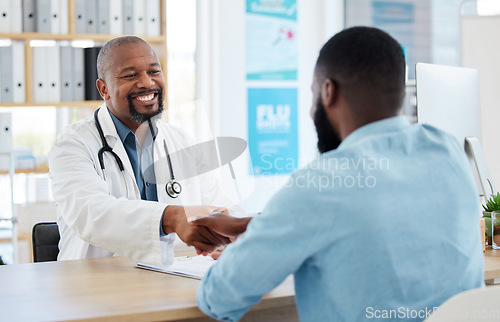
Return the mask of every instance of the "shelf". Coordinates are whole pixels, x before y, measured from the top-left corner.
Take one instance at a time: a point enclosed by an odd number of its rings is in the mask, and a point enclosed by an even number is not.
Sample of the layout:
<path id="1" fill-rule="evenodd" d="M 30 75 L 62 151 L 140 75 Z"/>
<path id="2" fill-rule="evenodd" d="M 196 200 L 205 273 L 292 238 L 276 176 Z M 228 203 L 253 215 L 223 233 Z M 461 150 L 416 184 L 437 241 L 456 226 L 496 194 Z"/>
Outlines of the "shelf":
<path id="1" fill-rule="evenodd" d="M 33 174 L 37 174 L 48 173 L 49 170 L 47 165 L 46 164 L 44 165 L 40 165 L 39 167 L 31 169 L 15 169 L 15 174 L 23 174 L 21 173 L 27 174 L 31 173 Z M 10 174 L 8 170 L 0 170 L 0 175 Z"/>
<path id="2" fill-rule="evenodd" d="M 91 34 L 80 34 L 76 33 L 68 34 L 63 34 L 41 33 L 34 32 L 30 33 L 0 33 L 0 38 L 18 40 L 23 40 L 27 41 L 34 40 L 54 40 L 58 41 L 65 40 L 69 41 L 74 40 L 91 40 L 99 42 L 105 42 L 117 37 L 124 36 L 122 35 Z M 146 36 L 136 35 L 146 41 L 153 44 L 162 44 L 165 40 L 163 36 Z"/>
<path id="3" fill-rule="evenodd" d="M 56 102 L 34 102 L 14 103 L 10 103 L 6 102 L 0 103 L 0 107 L 34 107 L 43 106 L 48 107 L 46 106 L 63 107 L 76 107 L 93 108 L 95 109 L 104 103 L 104 101 L 78 101 Z"/>

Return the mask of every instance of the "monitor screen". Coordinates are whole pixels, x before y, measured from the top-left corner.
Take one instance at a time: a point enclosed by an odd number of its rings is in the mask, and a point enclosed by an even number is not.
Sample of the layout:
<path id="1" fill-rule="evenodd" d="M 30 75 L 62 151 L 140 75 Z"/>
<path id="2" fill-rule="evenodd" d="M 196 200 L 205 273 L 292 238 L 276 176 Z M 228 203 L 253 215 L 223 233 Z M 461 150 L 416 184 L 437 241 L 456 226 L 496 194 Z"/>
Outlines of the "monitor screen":
<path id="1" fill-rule="evenodd" d="M 416 68 L 417 122 L 421 124 L 427 124 L 435 126 L 456 136 L 463 146 L 467 137 L 475 137 L 481 142 L 481 121 L 478 76 L 478 72 L 476 69 L 429 64 L 421 63 L 417 63 Z"/>

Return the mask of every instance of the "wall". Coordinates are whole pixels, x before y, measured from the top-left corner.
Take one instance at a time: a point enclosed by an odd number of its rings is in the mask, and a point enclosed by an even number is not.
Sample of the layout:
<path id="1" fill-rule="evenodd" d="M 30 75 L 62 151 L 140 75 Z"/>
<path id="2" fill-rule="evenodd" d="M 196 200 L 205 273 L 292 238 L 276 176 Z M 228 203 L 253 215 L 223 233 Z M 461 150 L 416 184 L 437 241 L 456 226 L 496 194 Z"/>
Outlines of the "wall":
<path id="1" fill-rule="evenodd" d="M 233 136 L 248 139 L 247 116 L 247 83 L 245 79 L 245 0 L 216 0 L 210 1 L 198 0 L 198 7 L 198 85 L 198 95 L 209 119 L 198 119 L 203 124 L 210 123 L 214 136 Z M 324 42 L 336 32 L 341 30 L 343 25 L 343 0 L 297 0 L 298 12 L 299 62 L 298 82 L 271 83 L 268 85 L 288 87 L 296 85 L 298 89 L 299 159 L 302 165 L 316 156 L 316 134 L 309 112 L 312 101 L 311 86 L 314 66 L 320 49 Z M 288 177 L 281 175 L 254 177 L 248 175 L 248 154 L 244 154 L 233 163 L 238 185 L 239 195 L 232 180 L 228 178 L 229 166 L 222 167 L 223 177 L 222 181 L 227 193 L 238 199 L 241 195 L 241 203 L 247 212 L 259 212 L 275 191 L 281 187 Z"/>

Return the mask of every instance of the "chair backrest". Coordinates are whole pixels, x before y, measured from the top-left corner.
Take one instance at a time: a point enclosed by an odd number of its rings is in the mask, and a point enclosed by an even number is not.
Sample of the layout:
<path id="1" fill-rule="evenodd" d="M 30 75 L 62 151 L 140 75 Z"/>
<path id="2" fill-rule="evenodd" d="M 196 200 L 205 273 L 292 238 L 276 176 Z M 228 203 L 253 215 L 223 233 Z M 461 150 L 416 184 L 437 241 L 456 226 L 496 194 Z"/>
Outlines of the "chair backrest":
<path id="1" fill-rule="evenodd" d="M 459 293 L 447 300 L 440 306 L 437 309 L 425 322 L 447 322 L 468 321 L 473 322 L 500 321 L 500 286 L 487 286 L 489 287 L 470 290 Z"/>
<path id="2" fill-rule="evenodd" d="M 56 261 L 59 251 L 58 245 L 60 237 L 58 226 L 56 222 L 42 222 L 34 225 L 32 232 L 33 258 L 34 263 L 35 262 Z"/>

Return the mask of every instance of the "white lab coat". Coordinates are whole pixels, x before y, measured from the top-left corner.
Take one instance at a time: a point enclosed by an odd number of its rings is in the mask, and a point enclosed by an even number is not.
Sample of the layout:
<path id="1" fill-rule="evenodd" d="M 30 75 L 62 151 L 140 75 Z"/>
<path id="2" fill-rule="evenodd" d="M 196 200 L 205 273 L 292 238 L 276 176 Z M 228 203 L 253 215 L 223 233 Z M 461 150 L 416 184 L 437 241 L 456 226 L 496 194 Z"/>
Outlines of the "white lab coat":
<path id="1" fill-rule="evenodd" d="M 154 145 L 155 174 L 157 185 L 158 202 L 141 200 L 131 164 L 105 104 L 97 114 L 106 140 L 123 162 L 125 169 L 123 177 L 113 156 L 108 152 L 104 153 L 105 181 L 98 160 L 98 152 L 102 145 L 93 116 L 68 126 L 56 139 L 48 155 L 49 171 L 53 193 L 57 206 L 57 220 L 61 236 L 58 260 L 78 259 L 119 255 L 128 257 L 135 261 L 159 265 L 168 265 L 173 259 L 173 250 L 176 234 L 170 234 L 160 239 L 160 223 L 163 212 L 167 205 L 211 205 L 229 207 L 230 211 L 237 212 L 241 210 L 224 197 L 213 174 L 209 172 L 180 181 L 176 174 L 178 169 L 198 168 L 204 162 L 202 155 L 193 152 L 192 157 L 179 162 L 172 161 L 172 167 L 177 180 L 181 183 L 183 191 L 177 199 L 170 198 L 165 191 L 166 182 L 171 179 L 163 143 L 165 139 L 170 154 L 193 144 L 181 129 L 157 121 L 158 132 Z"/>

